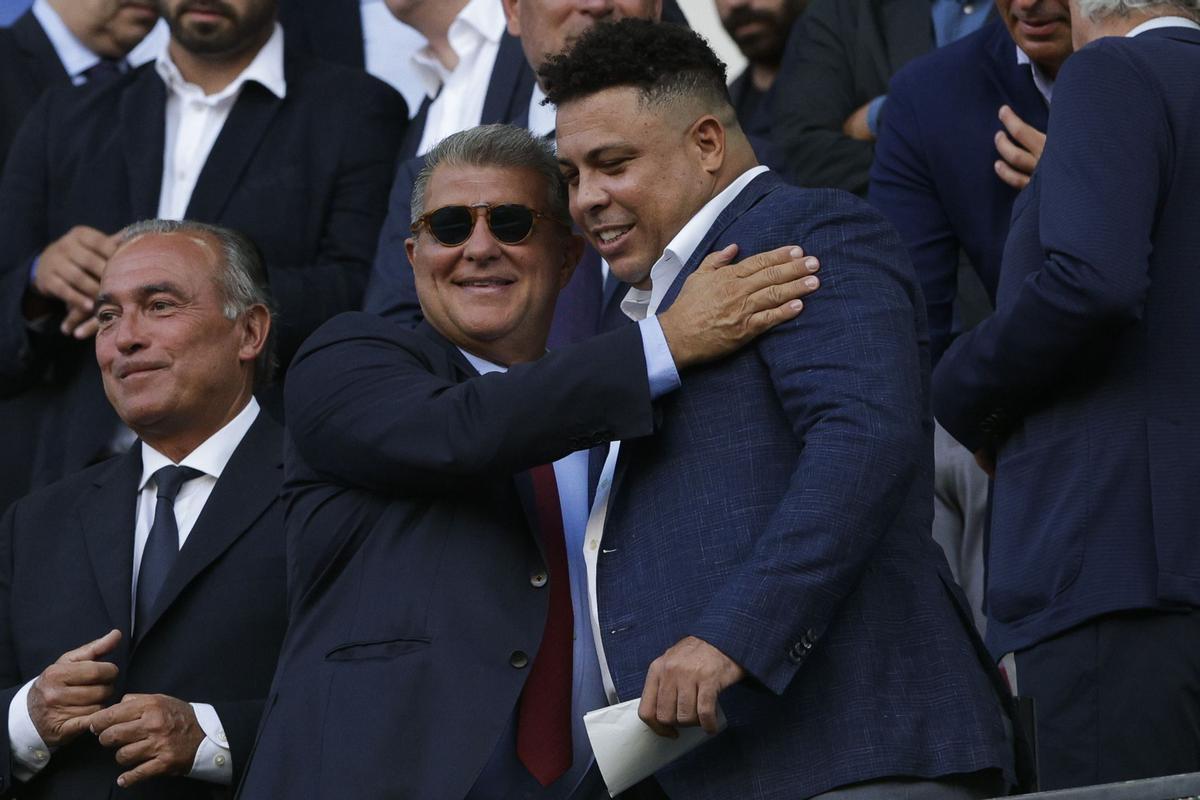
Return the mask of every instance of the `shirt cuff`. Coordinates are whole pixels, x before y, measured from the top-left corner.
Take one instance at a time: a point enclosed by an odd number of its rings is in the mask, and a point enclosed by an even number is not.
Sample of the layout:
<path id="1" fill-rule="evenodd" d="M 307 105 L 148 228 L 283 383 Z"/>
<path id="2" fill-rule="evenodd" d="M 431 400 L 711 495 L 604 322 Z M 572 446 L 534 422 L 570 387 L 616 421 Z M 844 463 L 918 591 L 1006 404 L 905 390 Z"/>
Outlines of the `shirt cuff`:
<path id="1" fill-rule="evenodd" d="M 867 124 L 869 130 L 874 137 L 878 138 L 882 109 L 887 98 L 887 95 L 880 95 L 870 102 L 867 112 Z"/>
<path id="2" fill-rule="evenodd" d="M 199 724 L 206 737 L 199 745 L 188 777 L 195 779 L 226 786 L 232 785 L 233 774 L 231 753 L 225 732 L 216 711 L 212 705 L 204 703 L 190 703 Z"/>
<path id="3" fill-rule="evenodd" d="M 660 324 L 656 316 L 650 316 L 638 322 L 641 334 L 652 401 L 656 400 L 681 386 L 681 381 Z"/>
<path id="4" fill-rule="evenodd" d="M 40 736 L 32 720 L 28 710 L 28 696 L 35 679 L 25 684 L 16 694 L 10 704 L 8 716 L 8 729 L 11 753 L 13 760 L 13 777 L 23 782 L 28 781 L 45 767 L 50 761 L 51 752 Z"/>

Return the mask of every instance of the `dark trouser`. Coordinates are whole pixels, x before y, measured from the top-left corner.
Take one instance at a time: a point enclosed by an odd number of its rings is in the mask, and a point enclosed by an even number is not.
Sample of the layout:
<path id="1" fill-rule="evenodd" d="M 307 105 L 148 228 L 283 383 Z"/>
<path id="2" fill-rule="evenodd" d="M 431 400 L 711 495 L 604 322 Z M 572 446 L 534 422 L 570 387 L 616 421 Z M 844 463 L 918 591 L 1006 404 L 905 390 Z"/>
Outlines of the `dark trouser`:
<path id="1" fill-rule="evenodd" d="M 1036 703 L 1039 788 L 1049 790 L 1200 771 L 1200 610 L 1178 612 L 1148 611 L 1119 612 L 1099 617 L 1015 654 L 1017 688 L 1020 695 L 1033 697 Z"/>
<path id="2" fill-rule="evenodd" d="M 946 776 L 937 779 L 901 778 L 885 778 L 839 788 L 816 796 L 813 800 L 984 800 L 988 798 L 1003 796 L 1007 793 L 1007 785 L 1000 770 L 985 770 L 974 773 Z"/>

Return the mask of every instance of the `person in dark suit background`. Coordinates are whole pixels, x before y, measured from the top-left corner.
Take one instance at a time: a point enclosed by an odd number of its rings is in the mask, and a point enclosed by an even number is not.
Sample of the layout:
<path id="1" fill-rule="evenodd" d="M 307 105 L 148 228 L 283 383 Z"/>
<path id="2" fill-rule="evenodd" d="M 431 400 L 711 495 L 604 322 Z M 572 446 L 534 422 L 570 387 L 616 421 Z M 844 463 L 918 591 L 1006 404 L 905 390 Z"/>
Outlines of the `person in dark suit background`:
<path id="1" fill-rule="evenodd" d="M 130 452 L 57 482 L 15 503 L 0 523 L 0 694 L 6 721 L 0 728 L 5 757 L 0 768 L 0 794 L 25 798 L 109 799 L 120 785 L 138 797 L 177 800 L 226 796 L 246 762 L 286 623 L 284 542 L 279 491 L 282 479 L 282 429 L 260 410 L 251 393 L 256 382 L 269 381 L 271 318 L 262 264 L 252 243 L 233 232 L 190 223 L 153 221 L 129 227 L 101 280 L 95 352 L 113 408 L 142 439 Z"/>
<path id="2" fill-rule="evenodd" d="M 549 60 L 539 75 L 558 111 L 557 154 L 570 188 L 572 216 L 615 273 L 633 286 L 621 307 L 635 320 L 669 312 L 681 284 L 704 256 L 734 242 L 745 255 L 799 240 L 822 261 L 822 287 L 798 318 L 769 331 L 742 351 L 689 374 L 680 390 L 658 401 L 663 417 L 653 438 L 622 442 L 604 469 L 611 497 L 598 496 L 585 543 L 595 584 L 593 625 L 611 702 L 641 698 L 639 714 L 657 732 L 695 724 L 715 733 L 717 699 L 730 725 L 707 744 L 656 774 L 668 796 L 686 798 L 889 797 L 911 791 L 923 797 L 991 797 L 1012 779 L 1012 749 L 1006 733 L 999 675 L 988 661 L 941 553 L 930 537 L 931 429 L 924 386 L 927 371 L 920 292 L 894 233 L 877 212 L 844 192 L 797 190 L 759 166 L 728 102 L 723 66 L 700 37 L 680 28 L 627 20 L 586 33 L 566 55 Z"/>
<path id="3" fill-rule="evenodd" d="M 1023 181 L 1033 171 L 1044 137 L 1054 77 L 1071 52 L 1068 0 L 997 0 L 995 18 L 976 33 L 913 61 L 893 78 L 871 172 L 869 199 L 895 225 L 911 256 L 925 299 L 934 367 L 955 335 L 991 312 L 1012 208 L 1019 188 L 996 172 L 1002 168 Z M 983 550 L 989 480 L 968 452 L 939 426 L 935 433 L 935 539 L 942 545 L 983 631 Z"/>
<path id="4" fill-rule="evenodd" d="M 522 72 L 529 78 L 508 106 L 517 115 L 511 121 L 539 136 L 548 136 L 554 131 L 554 107 L 543 105 L 544 94 L 533 79 L 533 72 L 549 54 L 561 52 L 568 42 L 596 23 L 633 16 L 659 20 L 661 4 L 658 0 L 606 0 L 600 3 L 577 0 L 504 0 L 508 37 L 518 49 Z M 413 326 L 422 318 L 404 242 L 410 234 L 412 185 L 423 164 L 420 158 L 406 160 L 398 169 L 363 308 Z M 571 282 L 560 296 L 549 342 L 551 347 L 587 339 L 605 327 L 605 311 L 618 292 L 618 281 L 606 280 L 599 257 L 588 247 Z"/>
<path id="5" fill-rule="evenodd" d="M 999 280 L 996 312 L 953 343 L 935 371 L 934 409 L 946 429 L 995 471 L 987 568 L 988 644 L 1019 692 L 1036 700 L 1040 776 L 1047 790 L 1200 770 L 1200 718 L 1192 701 L 1200 686 L 1200 557 L 1194 477 L 1200 470 L 1200 418 L 1192 401 L 1200 389 L 1200 374 L 1190 356 L 1198 346 L 1193 318 L 1200 288 L 1194 268 L 1200 249 L 1194 202 L 1200 183 L 1200 84 L 1179 78 L 1200 69 L 1200 6 L 1195 1 L 1151 3 L 1071 0 L 1075 51 L 1057 78 L 1044 152 L 1030 184 L 1017 199 Z"/>
<path id="6" fill-rule="evenodd" d="M 43 485 L 122 448 L 127 441 L 103 396 L 88 342 L 97 281 L 115 244 L 111 234 L 136 219 L 156 216 L 221 222 L 250 234 L 263 251 L 280 315 L 279 352 L 285 365 L 302 340 L 324 320 L 360 304 L 407 118 L 402 98 L 387 86 L 362 72 L 285 54 L 273 0 L 230 0 L 210 13 L 177 0 L 163 6 L 173 35 L 157 62 L 80 96 L 77 90 L 48 93 L 27 120 L 15 145 L 12 166 L 0 182 L 0 325 L 0 392 L 30 391 L 36 396 L 40 443 L 32 465 L 34 487 Z M 278 393 L 263 394 L 269 410 L 280 413 Z"/>
<path id="7" fill-rule="evenodd" d="M 807 6 L 807 0 L 716 0 L 716 6 L 723 26 L 748 61 L 747 67 L 730 85 L 730 93 L 741 127 L 747 134 L 769 140 L 771 135 L 771 123 L 768 93 L 778 73 L 788 35 L 797 19 Z"/>
<path id="8" fill-rule="evenodd" d="M 89 83 L 97 84 L 120 73 L 117 65 L 149 31 L 157 16 L 154 6 L 122 5 L 116 0 L 91 0 L 82 3 L 63 0 L 41 0 L 24 13 L 11 28 L 0 28 L 0 171 L 20 124 L 43 92 L 50 88 Z M 0 435 L 6 443 L 6 457 L 0 461 L 0 512 L 28 491 L 30 484 L 29 466 L 36 446 L 36 434 L 29 422 L 38 405 L 29 398 L 0 400 Z"/>
<path id="9" fill-rule="evenodd" d="M 372 314 L 344 314 L 321 328 L 300 352 L 286 394 L 292 440 L 286 467 L 291 621 L 266 719 L 240 796 L 246 800 L 296 796 L 376 798 L 606 798 L 580 718 L 605 700 L 590 630 L 581 540 L 589 511 L 589 446 L 651 433 L 655 415 L 651 400 L 678 383 L 676 370 L 730 351 L 766 326 L 795 315 L 796 308 L 776 309 L 807 290 L 793 281 L 812 272 L 802 258 L 760 259 L 761 274 L 749 264 L 701 270 L 671 314 L 544 356 L 556 296 L 568 279 L 583 243 L 569 231 L 565 188 L 548 144 L 513 126 L 485 126 L 452 135 L 432 150 L 414 191 L 419 223 L 408 243 L 426 321 L 414 331 Z"/>
<path id="10" fill-rule="evenodd" d="M 794 27 L 787 44 L 773 101 L 773 141 L 782 153 L 787 168 L 798 185 L 810 187 L 837 187 L 865 196 L 879 120 L 884 113 L 887 88 L 891 76 L 912 59 L 980 28 L 987 15 L 987 4 L 952 0 L 814 0 Z"/>

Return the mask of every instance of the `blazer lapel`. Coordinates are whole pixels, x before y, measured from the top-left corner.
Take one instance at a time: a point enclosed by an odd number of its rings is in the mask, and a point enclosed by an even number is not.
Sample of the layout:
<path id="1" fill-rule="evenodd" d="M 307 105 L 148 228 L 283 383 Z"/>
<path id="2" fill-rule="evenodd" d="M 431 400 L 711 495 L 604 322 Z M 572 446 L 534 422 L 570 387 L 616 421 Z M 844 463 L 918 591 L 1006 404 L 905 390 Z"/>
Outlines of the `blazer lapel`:
<path id="1" fill-rule="evenodd" d="M 231 196 L 242 179 L 247 166 L 254 155 L 270 124 L 284 101 L 256 82 L 248 81 L 244 86 L 220 133 L 200 174 L 187 209 L 187 218 L 208 221 L 217 221 Z"/>
<path id="2" fill-rule="evenodd" d="M 716 220 L 701 240 L 688 262 L 680 272 L 665 295 L 658 309 L 660 313 L 670 307 L 677 296 L 686 278 L 694 271 L 705 256 L 709 254 L 719 236 L 739 217 L 765 197 L 783 184 L 782 180 L 772 172 L 768 171 L 757 176 L 748 184 L 718 216 Z M 739 256 L 745 258 L 749 253 L 743 253 Z"/>
<path id="3" fill-rule="evenodd" d="M 118 111 L 129 186 L 132 219 L 144 219 L 157 217 L 162 182 L 165 132 L 166 87 L 151 65 L 141 69 L 140 73 L 122 94 Z"/>
<path id="4" fill-rule="evenodd" d="M 519 39 L 506 32 L 501 39 L 481 114 L 480 124 L 508 123 L 524 113 L 527 117 L 534 81 L 532 72 L 528 65 Z"/>
<path id="5" fill-rule="evenodd" d="M 184 589 L 251 527 L 276 499 L 281 482 L 282 458 L 282 430 L 263 410 L 238 446 L 213 490 L 169 573 L 145 623 L 138 623 L 137 642 L 141 642 Z"/>
<path id="6" fill-rule="evenodd" d="M 994 69 L 988 71 L 990 80 L 996 83 L 1000 94 L 1012 99 L 1012 107 L 1025 121 L 1039 130 L 1045 131 L 1048 119 L 1048 106 L 1036 86 L 1029 66 L 1018 64 L 1016 58 L 1016 47 L 1002 21 L 997 18 L 987 22 L 988 38 L 986 46 L 987 57 L 993 61 Z"/>
<path id="7" fill-rule="evenodd" d="M 14 41 L 24 54 L 32 63 L 31 71 L 38 93 L 54 85 L 69 85 L 70 79 L 51 42 L 43 29 L 31 12 L 26 12 L 13 24 L 11 29 Z"/>
<path id="8" fill-rule="evenodd" d="M 92 494 L 82 500 L 76 510 L 77 518 L 104 605 L 113 626 L 125 634 L 121 647 L 127 647 L 132 613 L 131 605 L 134 536 L 139 485 L 142 467 L 140 446 L 135 446 L 127 453 L 112 460 L 111 468 L 96 477 Z"/>

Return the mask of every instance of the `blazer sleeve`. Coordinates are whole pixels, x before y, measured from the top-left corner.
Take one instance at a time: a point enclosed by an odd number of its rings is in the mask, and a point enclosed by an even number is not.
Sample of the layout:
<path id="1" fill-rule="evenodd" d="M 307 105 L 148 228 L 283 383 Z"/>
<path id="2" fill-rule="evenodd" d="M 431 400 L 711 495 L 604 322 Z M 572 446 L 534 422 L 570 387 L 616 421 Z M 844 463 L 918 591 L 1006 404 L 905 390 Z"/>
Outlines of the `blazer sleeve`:
<path id="1" fill-rule="evenodd" d="M 411 196 L 414 183 L 423 163 L 422 157 L 404 160 L 398 169 L 389 200 L 388 212 L 381 231 L 363 305 L 365 311 L 378 314 L 409 327 L 415 327 L 423 318 L 416 290 L 412 268 L 407 256 L 405 242 L 411 235 Z"/>
<path id="2" fill-rule="evenodd" d="M 861 195 L 866 193 L 874 144 L 849 138 L 842 131 L 846 118 L 873 97 L 856 97 L 854 60 L 849 52 L 853 39 L 847 32 L 851 3 L 846 0 L 816 0 L 795 25 L 787 42 L 778 80 L 773 91 L 772 122 L 772 139 L 780 151 L 789 176 L 800 186 L 841 188 Z"/>
<path id="3" fill-rule="evenodd" d="M 931 446 L 925 423 L 924 374 L 918 336 L 918 295 L 909 278 L 902 247 L 886 222 L 863 202 L 839 193 L 827 193 L 834 207 L 813 230 L 788 230 L 781 240 L 800 241 L 822 260 L 822 287 L 797 318 L 764 335 L 755 346 L 770 375 L 778 399 L 802 448 L 786 491 L 747 561 L 709 601 L 692 633 L 719 648 L 772 691 L 782 694 L 800 666 L 786 654 L 799 643 L 817 641 L 847 596 L 854 591 L 886 531 L 905 536 L 916 532 L 893 530 L 903 505 L 921 477 Z M 774 241 L 741 250 L 747 254 L 771 247 Z"/>
<path id="4" fill-rule="evenodd" d="M 930 340 L 931 359 L 935 364 L 951 341 L 955 298 L 957 294 L 960 243 L 943 205 L 923 143 L 921 120 L 912 105 L 911 83 L 902 77 L 894 81 L 888 96 L 888 112 L 883 123 L 870 173 L 869 201 L 894 225 L 909 253 L 924 296 Z"/>
<path id="5" fill-rule="evenodd" d="M 1052 391 L 1084 348 L 1108 334 L 1141 319 L 1150 283 L 1150 261 L 1157 208 L 1167 188 L 1172 139 L 1164 109 L 1165 90 L 1117 49 L 1100 42 L 1075 54 L 1059 76 L 1045 150 L 1031 188 L 1039 193 L 1025 212 L 1037 214 L 1041 262 L 1033 265 L 1014 264 L 1014 258 L 1030 254 L 1009 242 L 1001 272 L 1028 273 L 1022 283 L 1010 289 L 1004 278 L 996 312 L 950 347 L 935 373 L 933 397 L 935 413 L 946 429 L 968 448 L 978 449 L 1019 419 L 1025 409 Z"/>
<path id="6" fill-rule="evenodd" d="M 322 323 L 341 312 L 360 308 L 396 165 L 396 156 L 408 122 L 403 97 L 383 83 L 364 75 L 362 81 L 351 84 L 361 87 L 337 107 L 342 109 L 342 119 L 335 122 L 344 128 L 337 172 L 316 251 L 310 264 L 293 265 L 267 264 L 272 294 L 278 308 L 284 310 L 278 321 L 278 347 L 281 363 L 286 365 L 303 340 Z"/>
<path id="7" fill-rule="evenodd" d="M 334 481 L 385 495 L 444 489 L 448 480 L 485 475 L 506 475 L 560 458 L 571 452 L 618 439 L 634 438 L 652 433 L 654 416 L 639 327 L 631 326 L 548 354 L 534 363 L 514 365 L 507 373 L 496 373 L 459 381 L 433 362 L 449 354 L 425 337 L 370 314 L 342 314 L 313 336 L 293 364 L 285 390 L 286 410 L 294 445 L 310 468 Z"/>

